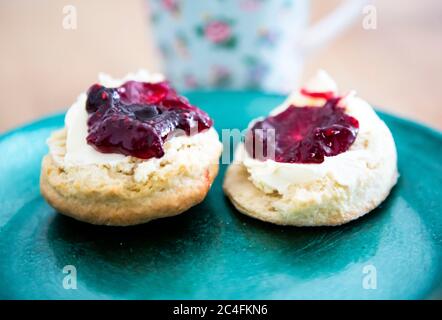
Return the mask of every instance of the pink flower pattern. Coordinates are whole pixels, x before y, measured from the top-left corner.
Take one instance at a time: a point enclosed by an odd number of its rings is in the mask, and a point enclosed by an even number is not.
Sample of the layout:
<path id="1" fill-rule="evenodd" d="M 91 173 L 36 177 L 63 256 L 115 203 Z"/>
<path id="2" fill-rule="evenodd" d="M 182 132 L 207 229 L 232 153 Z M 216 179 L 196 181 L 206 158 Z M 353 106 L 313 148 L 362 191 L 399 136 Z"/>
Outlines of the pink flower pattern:
<path id="1" fill-rule="evenodd" d="M 176 14 L 179 13 L 179 7 L 178 0 L 162 0 L 162 4 L 166 10 L 171 12 L 172 13 Z"/>
<path id="2" fill-rule="evenodd" d="M 204 28 L 204 36 L 210 41 L 216 44 L 223 43 L 230 39 L 232 35 L 232 32 L 230 26 L 226 23 L 222 21 L 218 21 L 214 20 L 206 24 Z"/>
<path id="3" fill-rule="evenodd" d="M 199 36 L 218 47 L 232 49 L 236 46 L 237 38 L 232 27 L 234 22 L 227 19 L 218 18 L 214 19 L 211 19 L 205 22 L 204 24 L 197 26 L 196 31 Z"/>

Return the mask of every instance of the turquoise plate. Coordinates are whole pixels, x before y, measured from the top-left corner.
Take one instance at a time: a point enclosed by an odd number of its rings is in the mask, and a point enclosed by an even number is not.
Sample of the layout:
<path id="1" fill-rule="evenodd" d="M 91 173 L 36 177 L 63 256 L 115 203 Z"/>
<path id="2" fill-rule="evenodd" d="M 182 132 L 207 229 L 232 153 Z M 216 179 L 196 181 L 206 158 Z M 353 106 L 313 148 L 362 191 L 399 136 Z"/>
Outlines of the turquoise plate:
<path id="1" fill-rule="evenodd" d="M 281 227 L 264 223 L 239 214 L 224 196 L 221 187 L 225 169 L 224 165 L 205 201 L 181 216 L 159 220 L 140 226 L 123 228 L 92 226 L 57 214 L 42 198 L 39 191 L 40 162 L 47 149 L 45 141 L 51 131 L 63 126 L 63 114 L 51 116 L 0 136 L 0 298 L 13 299 L 297 299 L 305 298 L 354 299 L 392 299 L 440 298 L 442 293 L 442 161 L 442 134 L 407 120 L 380 113 L 392 131 L 398 147 L 400 179 L 390 196 L 380 207 L 361 219 L 340 227 L 308 228 Z M 283 97 L 249 92 L 193 92 L 188 95 L 192 102 L 204 108 L 215 120 L 216 129 L 245 127 L 252 118 L 264 115 L 281 101 Z"/>

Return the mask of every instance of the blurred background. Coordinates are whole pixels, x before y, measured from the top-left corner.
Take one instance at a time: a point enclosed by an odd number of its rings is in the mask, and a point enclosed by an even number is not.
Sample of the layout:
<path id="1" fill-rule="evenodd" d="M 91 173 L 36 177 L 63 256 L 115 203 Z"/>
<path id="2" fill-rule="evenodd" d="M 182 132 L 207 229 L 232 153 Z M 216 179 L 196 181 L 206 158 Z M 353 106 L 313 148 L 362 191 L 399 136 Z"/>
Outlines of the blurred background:
<path id="1" fill-rule="evenodd" d="M 2 42 L 0 53 L 0 83 L 2 102 L 0 109 L 0 133 L 43 115 L 66 109 L 78 95 L 96 81 L 97 73 L 102 71 L 118 77 L 143 67 L 155 71 L 162 70 L 160 55 L 156 49 L 148 21 L 149 9 L 144 0 L 38 0 L 0 0 L 0 33 Z M 356 88 L 359 94 L 381 109 L 442 129 L 442 0 L 380 0 L 372 2 L 377 10 L 377 30 L 366 30 L 362 28 L 362 17 L 330 44 L 307 58 L 302 77 L 306 78 L 319 68 L 324 68 L 334 77 L 342 90 Z M 314 22 L 334 8 L 341 1 L 333 0 L 312 0 L 312 18 Z M 76 30 L 65 30 L 62 25 L 64 15 L 62 10 L 65 5 L 73 5 L 77 9 L 78 23 Z"/>

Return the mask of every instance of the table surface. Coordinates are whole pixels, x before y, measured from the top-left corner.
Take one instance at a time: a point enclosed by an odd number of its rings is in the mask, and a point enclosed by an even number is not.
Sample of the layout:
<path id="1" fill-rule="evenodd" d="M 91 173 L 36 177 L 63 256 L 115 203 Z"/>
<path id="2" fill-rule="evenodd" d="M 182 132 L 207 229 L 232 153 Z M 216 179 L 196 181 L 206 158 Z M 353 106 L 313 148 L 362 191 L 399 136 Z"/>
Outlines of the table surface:
<path id="1" fill-rule="evenodd" d="M 93 1 L 79 0 L 66 1 L 52 0 L 24 1 L 1 1 L 0 6 L 0 35 L 3 42 L 0 52 L 0 84 L 2 99 L 0 110 L 0 132 L 36 118 L 66 108 L 87 85 L 95 81 L 98 72 L 103 71 L 119 76 L 141 67 L 153 70 L 162 70 L 147 23 L 148 11 L 143 0 L 118 1 L 100 0 Z M 335 78 L 343 90 L 355 88 L 361 96 L 382 109 L 442 129 L 442 89 L 442 2 L 437 0 L 408 1 L 406 6 L 400 0 L 374 1 L 378 15 L 378 29 L 365 31 L 362 27 L 362 17 L 353 26 L 327 47 L 307 59 L 303 78 L 310 76 L 317 68 L 324 68 Z M 78 17 L 78 27 L 75 31 L 62 29 L 63 7 L 68 4 L 76 5 Z M 317 1 L 313 2 L 313 20 L 317 19 L 340 1 Z M 114 42 L 108 38 L 118 39 L 119 48 L 130 48 L 130 50 L 116 50 Z"/>

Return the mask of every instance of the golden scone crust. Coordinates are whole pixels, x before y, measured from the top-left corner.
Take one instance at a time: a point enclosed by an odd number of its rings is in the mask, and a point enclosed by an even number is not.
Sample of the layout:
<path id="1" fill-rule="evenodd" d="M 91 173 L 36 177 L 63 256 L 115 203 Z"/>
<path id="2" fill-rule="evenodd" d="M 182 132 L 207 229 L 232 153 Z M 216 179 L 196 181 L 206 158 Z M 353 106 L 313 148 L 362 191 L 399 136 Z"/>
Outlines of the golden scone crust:
<path id="1" fill-rule="evenodd" d="M 300 201 L 294 191 L 292 199 L 276 193 L 271 194 L 265 193 L 256 187 L 249 179 L 249 174 L 245 166 L 240 162 L 229 165 L 224 179 L 223 190 L 238 211 L 246 215 L 268 222 L 280 225 L 305 226 L 337 226 L 361 217 L 375 208 L 387 197 L 391 189 L 396 183 L 398 176 L 397 171 L 391 172 L 391 176 L 387 177 L 388 185 L 381 181 L 367 180 L 367 185 L 363 186 L 358 190 L 349 191 L 346 187 L 335 184 L 324 184 L 315 186 L 316 190 L 309 190 L 319 195 Z M 320 194 L 325 190 L 332 190 L 334 191 Z"/>
<path id="2" fill-rule="evenodd" d="M 40 185 L 41 193 L 51 206 L 63 214 L 78 220 L 98 225 L 123 226 L 141 224 L 159 218 L 178 215 L 204 200 L 218 172 L 218 161 L 221 150 L 211 155 L 211 161 L 203 166 L 189 168 L 179 165 L 168 171 L 168 175 L 159 177 L 153 176 L 146 180 L 141 182 L 134 179 L 133 173 L 96 165 L 73 167 L 67 168 L 57 163 L 51 154 L 46 155 L 42 162 Z M 54 136 L 61 134 L 56 132 Z"/>

